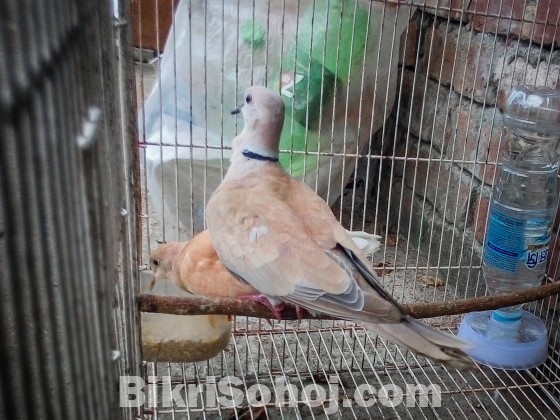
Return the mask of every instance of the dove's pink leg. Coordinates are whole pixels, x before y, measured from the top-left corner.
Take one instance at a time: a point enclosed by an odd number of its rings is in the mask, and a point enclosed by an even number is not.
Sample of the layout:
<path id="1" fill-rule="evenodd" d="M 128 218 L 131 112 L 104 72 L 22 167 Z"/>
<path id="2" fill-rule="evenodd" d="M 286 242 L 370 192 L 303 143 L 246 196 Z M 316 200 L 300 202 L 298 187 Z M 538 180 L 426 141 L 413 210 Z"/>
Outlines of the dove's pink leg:
<path id="1" fill-rule="evenodd" d="M 274 316 L 278 320 L 284 320 L 283 315 L 286 305 L 291 306 L 294 308 L 297 320 L 300 320 L 304 318 L 305 311 L 301 306 L 295 305 L 287 304 L 281 301 L 275 304 L 264 294 L 256 294 L 252 295 L 244 295 L 236 297 L 241 300 L 257 302 L 265 306 L 270 309 Z"/>
<path id="2" fill-rule="evenodd" d="M 305 311 L 304 309 L 297 305 L 295 305 L 296 316 L 298 320 L 302 320 L 304 315 Z"/>
<path id="3" fill-rule="evenodd" d="M 278 320 L 282 320 L 282 312 L 285 306 L 284 302 L 280 302 L 276 304 L 272 303 L 266 295 L 262 294 L 256 294 L 252 295 L 246 295 L 238 296 L 237 299 L 246 301 L 250 301 L 257 302 L 265 306 L 270 309 L 274 316 Z"/>

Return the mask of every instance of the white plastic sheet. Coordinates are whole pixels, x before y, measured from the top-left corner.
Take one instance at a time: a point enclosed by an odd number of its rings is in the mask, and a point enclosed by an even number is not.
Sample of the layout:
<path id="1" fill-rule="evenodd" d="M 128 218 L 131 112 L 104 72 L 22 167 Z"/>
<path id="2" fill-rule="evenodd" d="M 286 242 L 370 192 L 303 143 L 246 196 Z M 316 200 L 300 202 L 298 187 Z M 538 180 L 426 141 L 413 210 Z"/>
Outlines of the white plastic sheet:
<path id="1" fill-rule="evenodd" d="M 383 124 L 393 105 L 397 81 L 397 61 L 400 38 L 411 14 L 410 7 L 373 2 L 369 0 L 333 0 L 322 2 L 307 0 L 220 2 L 216 1 L 182 0 L 177 9 L 174 23 L 164 49 L 160 76 L 140 114 L 140 131 L 148 144 L 145 150 L 149 193 L 158 213 L 164 219 L 166 240 L 185 240 L 204 228 L 204 207 L 211 194 L 219 184 L 227 168 L 232 140 L 242 127 L 242 120 L 229 116 L 246 88 L 254 84 L 265 85 L 281 93 L 286 103 L 286 119 L 281 144 L 281 163 L 294 176 L 303 180 L 331 204 L 338 198 L 357 161 L 355 154 L 363 152 L 371 137 Z"/>

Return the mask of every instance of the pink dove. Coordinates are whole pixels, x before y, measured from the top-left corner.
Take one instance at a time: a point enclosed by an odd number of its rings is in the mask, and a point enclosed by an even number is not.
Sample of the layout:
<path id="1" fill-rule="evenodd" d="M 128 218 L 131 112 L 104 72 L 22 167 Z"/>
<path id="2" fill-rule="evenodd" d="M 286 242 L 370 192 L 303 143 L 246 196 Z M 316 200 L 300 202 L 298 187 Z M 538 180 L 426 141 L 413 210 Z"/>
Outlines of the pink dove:
<path id="1" fill-rule="evenodd" d="M 194 295 L 215 298 L 234 298 L 259 302 L 269 308 L 277 319 L 281 319 L 284 303 L 278 300 L 270 299 L 260 293 L 250 285 L 235 277 L 220 261 L 211 241 L 209 232 L 206 230 L 194 236 L 189 242 L 168 242 L 159 246 L 150 254 L 150 266 L 152 273 L 151 289 L 160 278 L 166 278 L 172 280 L 180 288 Z M 300 310 L 296 308 L 296 313 L 301 316 Z"/>
<path id="2" fill-rule="evenodd" d="M 242 112 L 245 122 L 243 130 L 233 141 L 233 152 L 230 166 L 224 179 L 209 201 L 206 210 L 207 223 L 214 246 L 221 261 L 228 269 L 263 294 L 289 302 L 306 309 L 357 322 L 363 326 L 400 345 L 453 368 L 461 369 L 474 367 L 474 362 L 463 352 L 468 345 L 454 336 L 431 327 L 406 315 L 396 301 L 383 288 L 368 261 L 323 200 L 310 188 L 289 176 L 278 163 L 279 144 L 284 118 L 284 103 L 278 94 L 264 87 L 254 86 L 246 91 L 243 104 L 231 113 Z"/>

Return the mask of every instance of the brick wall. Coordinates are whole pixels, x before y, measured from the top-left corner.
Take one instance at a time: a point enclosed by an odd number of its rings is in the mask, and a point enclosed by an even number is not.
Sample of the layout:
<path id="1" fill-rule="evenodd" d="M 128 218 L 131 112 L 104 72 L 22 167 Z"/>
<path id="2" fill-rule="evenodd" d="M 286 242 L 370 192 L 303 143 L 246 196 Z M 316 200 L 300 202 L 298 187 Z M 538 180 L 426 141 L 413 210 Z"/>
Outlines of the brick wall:
<path id="1" fill-rule="evenodd" d="M 554 50 L 560 39 L 560 33 L 555 33 L 560 14 L 560 2 L 549 0 L 532 1 L 506 0 L 501 2 L 486 0 L 426 0 L 426 7 L 418 9 L 410 24 L 408 35 L 402 39 L 400 110 L 397 116 L 398 142 L 392 153 L 396 159 L 384 165 L 384 176 L 393 176 L 393 188 L 381 191 L 381 197 L 391 205 L 390 209 L 398 209 L 402 200 L 401 213 L 389 210 L 391 222 L 401 233 L 409 238 L 409 244 L 428 253 L 431 264 L 465 267 L 451 269 L 451 277 L 468 279 L 457 284 L 471 291 L 478 277 L 478 270 L 468 270 L 468 266 L 479 264 L 489 201 L 502 135 L 502 109 L 504 100 L 512 85 L 523 83 L 556 87 L 560 73 L 560 51 Z"/>

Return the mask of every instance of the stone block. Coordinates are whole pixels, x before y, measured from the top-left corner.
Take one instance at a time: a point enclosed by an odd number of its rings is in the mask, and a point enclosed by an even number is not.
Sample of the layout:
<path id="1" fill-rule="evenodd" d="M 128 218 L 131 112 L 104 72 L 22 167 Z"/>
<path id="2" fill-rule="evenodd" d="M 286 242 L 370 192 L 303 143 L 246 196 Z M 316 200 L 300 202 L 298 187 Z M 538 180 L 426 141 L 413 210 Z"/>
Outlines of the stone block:
<path id="1" fill-rule="evenodd" d="M 417 12 L 409 22 L 408 28 L 401 36 L 400 45 L 399 64 L 406 66 L 413 67 L 416 65 L 416 60 L 420 38 L 420 15 Z"/>
<path id="2" fill-rule="evenodd" d="M 412 71 L 405 69 L 401 90 L 400 125 L 408 129 L 415 136 L 429 142 L 439 150 L 441 150 L 450 130 L 451 122 L 450 112 L 459 105 L 459 95 L 448 88 L 428 79 L 423 75 Z"/>
<path id="3" fill-rule="evenodd" d="M 560 63 L 557 55 L 553 55 L 551 62 L 545 60 L 534 63 L 523 57 L 513 57 L 509 53 L 504 59 L 497 61 L 494 70 L 494 79 L 501 81 L 498 89 L 496 103 L 499 108 L 503 109 L 507 95 L 513 86 L 521 84 L 525 84 L 555 88 L 559 86 L 558 82 L 560 75 Z"/>
<path id="4" fill-rule="evenodd" d="M 431 29 L 427 31 L 424 41 L 423 49 L 424 53 L 423 58 L 424 63 L 422 67 L 426 68 L 429 77 L 438 81 L 446 85 L 450 85 L 452 81 L 454 71 L 456 71 L 454 64 L 456 60 L 457 49 L 460 34 L 459 29 L 461 25 L 440 20 L 437 20 Z"/>
<path id="5" fill-rule="evenodd" d="M 471 0 L 425 0 L 422 4 L 424 5 L 426 12 L 434 14 L 441 17 L 459 21 L 468 22 L 468 12 Z"/>
<path id="6" fill-rule="evenodd" d="M 470 31 L 465 27 L 458 24 L 450 24 L 446 22 L 438 21 L 426 36 L 424 42 L 425 58 L 430 55 L 427 51 L 431 48 L 432 52 L 427 65 L 429 76 L 447 85 L 452 85 L 454 90 L 479 102 L 491 104 L 495 103 L 497 85 L 493 78 L 493 65 L 496 59 L 496 53 L 503 53 L 492 35 L 480 34 Z"/>
<path id="7" fill-rule="evenodd" d="M 480 245 L 483 245 L 485 235 L 488 213 L 490 202 L 490 198 L 487 196 L 482 194 L 475 198 L 475 204 L 473 207 L 473 214 L 472 221 L 470 225 L 471 228 L 474 233 L 475 238 Z"/>
<path id="8" fill-rule="evenodd" d="M 553 87 L 557 86 L 560 73 L 560 52 L 550 52 L 525 43 L 508 43 L 505 38 L 486 33 L 477 33 L 459 24 L 438 20 L 424 38 L 422 62 L 417 68 L 426 68 L 430 78 L 437 80 L 446 85 L 451 85 L 455 91 L 480 103 L 502 107 L 505 97 L 513 85 L 525 83 Z"/>
<path id="9" fill-rule="evenodd" d="M 432 205 L 436 212 L 457 228 L 462 230 L 466 221 L 474 184 L 470 176 L 451 163 L 443 161 L 439 153 L 425 144 L 410 144 L 409 149 L 409 156 L 418 156 L 419 160 L 406 161 L 404 175 L 405 185 L 417 195 L 423 197 Z"/>
<path id="10" fill-rule="evenodd" d="M 511 35 L 543 45 L 559 44 L 560 34 L 556 34 L 556 27 L 560 21 L 560 2 L 553 0 L 528 1 L 522 0 L 503 0 L 499 1 L 487 0 L 472 0 L 469 7 L 471 24 L 474 29 L 481 32 L 490 32 L 505 35 Z"/>
<path id="11" fill-rule="evenodd" d="M 501 142 L 510 134 L 503 130 L 503 114 L 495 107 L 484 107 L 475 102 L 463 101 L 452 115 L 452 124 L 449 139 L 444 148 L 445 155 L 461 167 L 472 173 L 477 179 L 487 184 L 492 185 Z"/>

